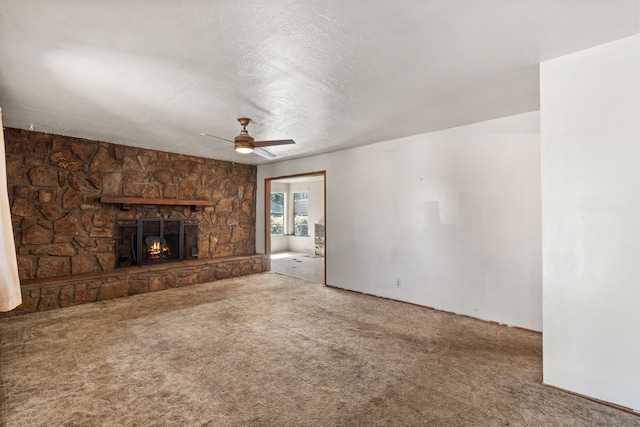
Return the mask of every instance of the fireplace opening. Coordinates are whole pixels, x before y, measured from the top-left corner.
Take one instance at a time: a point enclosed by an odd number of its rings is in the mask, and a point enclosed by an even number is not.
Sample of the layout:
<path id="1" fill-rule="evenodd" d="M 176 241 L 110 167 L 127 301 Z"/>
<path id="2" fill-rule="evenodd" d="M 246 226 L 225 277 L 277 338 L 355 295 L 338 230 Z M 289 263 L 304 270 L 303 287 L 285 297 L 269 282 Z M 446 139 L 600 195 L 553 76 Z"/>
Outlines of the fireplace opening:
<path id="1" fill-rule="evenodd" d="M 117 227 L 116 266 L 121 267 L 146 265 L 195 259 L 198 257 L 198 219 L 167 219 L 143 218 L 135 220 L 118 220 Z"/>

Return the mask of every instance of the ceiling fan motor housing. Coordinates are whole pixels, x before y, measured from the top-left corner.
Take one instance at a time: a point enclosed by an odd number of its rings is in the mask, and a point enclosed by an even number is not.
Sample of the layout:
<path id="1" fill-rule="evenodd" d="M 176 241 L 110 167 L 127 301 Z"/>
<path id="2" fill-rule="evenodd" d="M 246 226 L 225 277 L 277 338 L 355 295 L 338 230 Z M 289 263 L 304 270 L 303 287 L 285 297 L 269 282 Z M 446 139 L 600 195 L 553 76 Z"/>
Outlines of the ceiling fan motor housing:
<path id="1" fill-rule="evenodd" d="M 250 153 L 255 149 L 253 144 L 254 138 L 249 135 L 246 127 L 249 123 L 251 119 L 247 118 L 239 118 L 238 120 L 243 127 L 239 135 L 234 138 L 234 147 L 236 152 L 243 153 Z"/>
<path id="2" fill-rule="evenodd" d="M 237 141 L 242 141 L 253 142 L 254 138 L 249 135 L 247 130 L 246 127 L 249 123 L 252 120 L 248 118 L 239 118 L 238 120 L 242 126 L 242 129 L 240 133 L 234 140 Z"/>
<path id="3" fill-rule="evenodd" d="M 244 135 L 242 134 L 234 138 L 234 147 L 237 152 L 246 154 L 252 152 L 254 149 L 254 145 L 253 143 L 254 139 L 250 136 L 246 134 Z"/>

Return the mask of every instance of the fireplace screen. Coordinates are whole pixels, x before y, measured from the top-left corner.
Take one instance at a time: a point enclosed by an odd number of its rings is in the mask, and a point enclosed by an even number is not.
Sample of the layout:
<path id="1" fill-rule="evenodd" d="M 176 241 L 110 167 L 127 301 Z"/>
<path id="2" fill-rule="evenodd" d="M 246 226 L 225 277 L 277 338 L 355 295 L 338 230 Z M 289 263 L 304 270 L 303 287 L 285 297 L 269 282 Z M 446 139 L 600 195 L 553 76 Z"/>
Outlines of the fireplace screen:
<path id="1" fill-rule="evenodd" d="M 197 219 L 138 219 L 136 220 L 119 220 L 117 228 L 117 245 L 116 249 L 117 267 L 123 267 L 135 265 L 145 265 L 193 259 L 198 258 L 198 224 Z"/>

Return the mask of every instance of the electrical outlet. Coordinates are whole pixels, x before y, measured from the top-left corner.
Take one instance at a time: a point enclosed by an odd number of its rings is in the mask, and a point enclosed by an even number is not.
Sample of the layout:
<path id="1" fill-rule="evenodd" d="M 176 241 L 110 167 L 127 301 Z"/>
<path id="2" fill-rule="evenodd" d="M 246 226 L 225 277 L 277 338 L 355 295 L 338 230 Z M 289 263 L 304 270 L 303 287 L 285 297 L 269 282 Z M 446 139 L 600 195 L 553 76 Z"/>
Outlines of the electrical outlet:
<path id="1" fill-rule="evenodd" d="M 398 277 L 396 280 L 396 287 L 400 287 L 400 280 Z"/>

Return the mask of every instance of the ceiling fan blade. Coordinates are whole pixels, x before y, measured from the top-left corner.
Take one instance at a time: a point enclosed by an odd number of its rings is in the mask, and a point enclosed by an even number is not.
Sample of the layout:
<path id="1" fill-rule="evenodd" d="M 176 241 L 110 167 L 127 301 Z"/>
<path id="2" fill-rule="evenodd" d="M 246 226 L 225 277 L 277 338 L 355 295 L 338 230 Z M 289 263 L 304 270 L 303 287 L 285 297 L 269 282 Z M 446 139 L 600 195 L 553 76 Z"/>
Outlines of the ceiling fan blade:
<path id="1" fill-rule="evenodd" d="M 202 136 L 206 136 L 208 137 L 217 139 L 233 143 L 235 141 L 224 138 L 223 138 L 213 135 L 212 135 L 205 133 L 201 133 Z"/>
<path id="2" fill-rule="evenodd" d="M 289 139 L 285 140 L 281 140 L 259 141 L 254 141 L 253 143 L 254 147 L 264 147 L 280 145 L 295 144 L 295 141 L 291 140 L 292 139 Z"/>
<path id="3" fill-rule="evenodd" d="M 276 157 L 276 155 L 270 152 L 258 147 L 254 147 L 254 149 L 253 153 L 254 153 L 269 159 L 272 159 Z"/>

